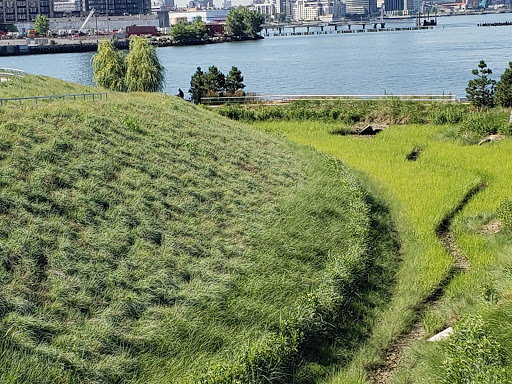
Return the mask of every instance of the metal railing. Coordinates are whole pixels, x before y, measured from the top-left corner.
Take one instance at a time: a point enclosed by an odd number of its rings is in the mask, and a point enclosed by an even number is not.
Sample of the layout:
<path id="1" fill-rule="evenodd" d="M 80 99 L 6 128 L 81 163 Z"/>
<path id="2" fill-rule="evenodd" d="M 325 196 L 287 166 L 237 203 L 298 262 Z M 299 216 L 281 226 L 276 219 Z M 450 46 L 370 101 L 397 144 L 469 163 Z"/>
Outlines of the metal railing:
<path id="1" fill-rule="evenodd" d="M 212 106 L 217 105 L 222 105 L 228 103 L 248 104 L 252 103 L 259 104 L 284 104 L 300 100 L 317 101 L 352 100 L 404 100 L 422 102 L 456 102 L 458 101 L 455 95 L 245 95 L 247 96 L 223 97 L 205 97 L 201 99 L 201 103 Z"/>
<path id="2" fill-rule="evenodd" d="M 0 67 L 0 81 L 6 81 L 10 79 L 12 77 L 22 76 L 26 73 L 25 72 L 21 70 L 10 68 L 4 68 Z"/>
<path id="3" fill-rule="evenodd" d="M 39 105 L 40 101 L 47 101 L 52 104 L 56 100 L 72 100 L 75 102 L 81 100 L 86 101 L 107 100 L 107 93 L 84 93 L 82 94 L 54 95 L 46 96 L 21 97 L 17 98 L 0 98 L 0 106 L 6 105 L 10 102 L 11 104 L 15 103 L 21 106 L 26 102 L 30 100 L 35 101 L 35 105 Z"/>

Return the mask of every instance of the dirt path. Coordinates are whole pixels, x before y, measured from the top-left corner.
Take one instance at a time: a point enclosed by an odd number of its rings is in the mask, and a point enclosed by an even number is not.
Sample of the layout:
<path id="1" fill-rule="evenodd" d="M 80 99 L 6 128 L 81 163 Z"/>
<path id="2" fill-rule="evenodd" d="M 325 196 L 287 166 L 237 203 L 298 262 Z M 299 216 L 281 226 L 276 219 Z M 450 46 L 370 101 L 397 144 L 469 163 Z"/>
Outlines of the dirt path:
<path id="1" fill-rule="evenodd" d="M 386 384 L 395 370 L 400 364 L 404 350 L 415 341 L 420 340 L 425 337 L 426 334 L 421 325 L 421 315 L 438 304 L 442 297 L 446 288 L 455 276 L 468 270 L 470 266 L 466 257 L 457 247 L 453 233 L 451 230 L 451 224 L 454 216 L 464 208 L 474 195 L 487 186 L 483 183 L 471 189 L 464 197 L 456 208 L 448 215 L 443 220 L 436 229 L 436 234 L 444 246 L 446 251 L 453 257 L 454 265 L 450 271 L 437 288 L 425 299 L 418 305 L 417 312 L 416 321 L 411 330 L 401 335 L 387 351 L 384 364 L 376 368 L 371 374 L 372 382 L 376 384 Z"/>

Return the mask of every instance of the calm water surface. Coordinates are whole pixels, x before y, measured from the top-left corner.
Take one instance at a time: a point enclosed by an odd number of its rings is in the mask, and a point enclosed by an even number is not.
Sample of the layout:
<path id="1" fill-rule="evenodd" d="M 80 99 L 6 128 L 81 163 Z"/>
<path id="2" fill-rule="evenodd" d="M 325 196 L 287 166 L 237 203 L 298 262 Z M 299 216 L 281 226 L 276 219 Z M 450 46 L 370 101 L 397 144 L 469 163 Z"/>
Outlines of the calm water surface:
<path id="1" fill-rule="evenodd" d="M 270 94 L 381 94 L 385 92 L 394 94 L 449 93 L 464 97 L 466 84 L 472 76 L 471 72 L 481 59 L 485 59 L 497 79 L 512 59 L 512 26 L 490 27 L 477 27 L 477 23 L 497 21 L 512 21 L 512 14 L 443 17 L 438 19 L 438 26 L 431 30 L 279 37 L 269 37 L 264 40 L 199 46 L 158 48 L 158 55 L 166 70 L 165 92 L 176 94 L 179 87 L 188 92 L 190 78 L 198 65 L 205 70 L 211 65 L 215 65 L 226 74 L 233 64 L 240 68 L 245 78 L 246 90 Z M 86 84 L 92 84 L 92 74 L 90 63 L 93 53 L 73 53 L 75 54 L 37 55 L 0 58 L 0 65 Z M 387 23 L 386 28 L 394 25 Z M 404 26 L 413 24 L 399 23 Z"/>

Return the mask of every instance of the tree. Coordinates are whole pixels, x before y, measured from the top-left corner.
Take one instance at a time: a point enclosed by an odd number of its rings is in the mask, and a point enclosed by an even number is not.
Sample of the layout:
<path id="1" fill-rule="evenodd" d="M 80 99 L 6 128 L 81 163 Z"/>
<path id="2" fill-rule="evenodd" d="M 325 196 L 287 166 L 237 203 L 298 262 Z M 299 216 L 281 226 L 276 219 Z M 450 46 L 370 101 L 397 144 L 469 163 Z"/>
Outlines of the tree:
<path id="1" fill-rule="evenodd" d="M 225 83 L 225 75 L 219 71 L 216 66 L 210 66 L 207 72 L 204 77 L 204 87 L 207 92 L 212 92 L 216 93 L 224 91 Z"/>
<path id="2" fill-rule="evenodd" d="M 199 104 L 204 96 L 206 92 L 204 74 L 200 67 L 198 67 L 191 79 L 189 93 L 190 93 L 195 104 Z"/>
<path id="3" fill-rule="evenodd" d="M 230 71 L 226 77 L 225 82 L 225 89 L 227 93 L 231 94 L 235 94 L 236 91 L 241 90 L 246 87 L 243 83 L 244 78 L 243 77 L 240 70 L 237 67 L 233 66 Z"/>
<path id="4" fill-rule="evenodd" d="M 262 15 L 258 11 L 254 10 L 250 10 L 247 8 L 243 8 L 242 12 L 243 16 L 244 24 L 244 34 L 251 36 L 256 36 L 262 30 L 261 25 L 263 22 Z"/>
<path id="5" fill-rule="evenodd" d="M 189 28 L 187 23 L 180 22 L 175 24 L 174 24 L 171 29 L 170 33 L 173 40 L 180 42 L 190 39 L 192 36 L 192 34 Z"/>
<path id="6" fill-rule="evenodd" d="M 469 81 L 466 89 L 467 97 L 471 104 L 475 106 L 479 111 L 483 108 L 492 107 L 494 104 L 494 90 L 496 82 L 488 77 L 493 72 L 487 68 L 485 61 L 481 60 L 478 66 L 479 69 L 475 69 L 471 72 L 476 78 Z"/>
<path id="7" fill-rule="evenodd" d="M 286 22 L 286 13 L 280 13 L 276 14 L 276 21 L 281 22 Z"/>
<path id="8" fill-rule="evenodd" d="M 206 26 L 200 17 L 196 17 L 193 23 L 185 23 L 181 22 L 173 25 L 171 29 L 171 35 L 174 40 L 180 42 L 193 39 L 204 39 L 206 32 Z"/>
<path id="9" fill-rule="evenodd" d="M 244 16 L 242 12 L 243 7 L 239 7 L 230 10 L 226 18 L 226 29 L 229 35 L 240 37 L 244 35 L 244 31 L 245 25 L 244 20 Z"/>
<path id="10" fill-rule="evenodd" d="M 205 37 L 206 31 L 206 26 L 201 17 L 196 17 L 193 22 L 191 26 L 191 28 L 193 32 L 195 37 L 199 39 L 203 39 Z"/>
<path id="11" fill-rule="evenodd" d="M 509 62 L 509 66 L 501 76 L 499 81 L 496 86 L 495 97 L 498 104 L 504 107 L 508 107 L 508 108 L 512 107 L 512 62 Z"/>
<path id="12" fill-rule="evenodd" d="M 117 50 L 112 42 L 108 40 L 101 40 L 98 45 L 98 52 L 92 59 L 92 63 L 94 75 L 94 80 L 97 85 L 114 91 L 125 91 L 125 74 L 126 70 L 124 60 L 125 58 L 123 53 Z"/>
<path id="13" fill-rule="evenodd" d="M 164 78 L 164 68 L 160 63 L 154 47 L 150 45 L 147 39 L 139 36 L 130 36 L 129 52 L 125 59 L 126 69 L 125 83 L 128 91 L 156 92 L 162 90 Z"/>
<path id="14" fill-rule="evenodd" d="M 34 26 L 34 28 L 39 35 L 47 35 L 48 32 L 50 28 L 50 23 L 48 17 L 44 15 L 37 15 L 35 19 Z"/>

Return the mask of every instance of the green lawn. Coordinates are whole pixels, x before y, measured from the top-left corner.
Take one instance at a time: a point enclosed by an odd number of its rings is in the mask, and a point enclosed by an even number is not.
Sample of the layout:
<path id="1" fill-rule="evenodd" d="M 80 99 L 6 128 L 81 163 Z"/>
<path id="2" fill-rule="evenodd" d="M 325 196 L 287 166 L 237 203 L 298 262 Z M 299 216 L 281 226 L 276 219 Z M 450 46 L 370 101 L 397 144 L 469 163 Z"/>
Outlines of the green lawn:
<path id="1" fill-rule="evenodd" d="M 512 292 L 512 278 L 510 274 L 512 238 L 509 232 L 485 233 L 485 225 L 494 219 L 496 208 L 503 199 L 512 197 L 512 140 L 508 139 L 499 142 L 481 146 L 463 145 L 448 138 L 453 128 L 448 126 L 418 125 L 393 126 L 373 138 L 329 134 L 338 129 L 341 123 L 312 121 L 266 121 L 253 124 L 261 130 L 281 134 L 298 143 L 310 146 L 341 159 L 352 171 L 358 174 L 368 187 L 388 204 L 401 244 L 401 262 L 391 302 L 375 324 L 372 335 L 352 361 L 339 369 L 329 382 L 334 383 L 365 382 L 367 369 L 380 363 L 385 349 L 420 316 L 426 331 L 430 335 L 453 323 L 464 313 L 486 313 L 492 318 L 506 311 Z M 454 219 L 452 227 L 459 247 L 470 261 L 470 271 L 456 276 L 450 283 L 440 304 L 433 309 L 419 315 L 415 309 L 443 280 L 453 264 L 453 260 L 445 251 L 435 232 L 440 222 L 456 208 L 467 193 L 480 183 L 486 183 L 487 187 L 477 193 Z M 408 355 L 404 368 L 396 374 L 392 382 L 403 383 L 422 382 L 439 382 L 439 361 L 443 356 L 439 346 L 420 341 Z M 512 341 L 507 332 L 498 332 L 502 344 L 512 347 Z M 415 149 L 422 149 L 417 161 L 408 161 L 407 156 Z M 510 330 L 512 320 L 504 316 L 507 320 L 500 326 Z"/>
<path id="2" fill-rule="evenodd" d="M 264 382 L 266 377 L 285 384 L 298 369 L 306 379 L 316 375 L 304 362 L 316 363 L 308 353 L 308 346 L 320 347 L 337 329 L 346 327 L 352 314 L 343 312 L 364 299 L 354 293 L 378 257 L 371 258 L 368 250 L 372 245 L 372 203 L 346 167 L 320 153 L 258 131 L 163 94 L 110 94 L 107 102 L 56 102 L 51 105 L 0 108 L 0 382 L 11 383 L 150 383 L 226 382 L 237 375 L 247 382 Z M 28 76 L 0 84 L 0 94 L 7 97 L 88 92 L 99 90 L 38 76 Z M 380 275 L 370 277 L 378 288 Z"/>

